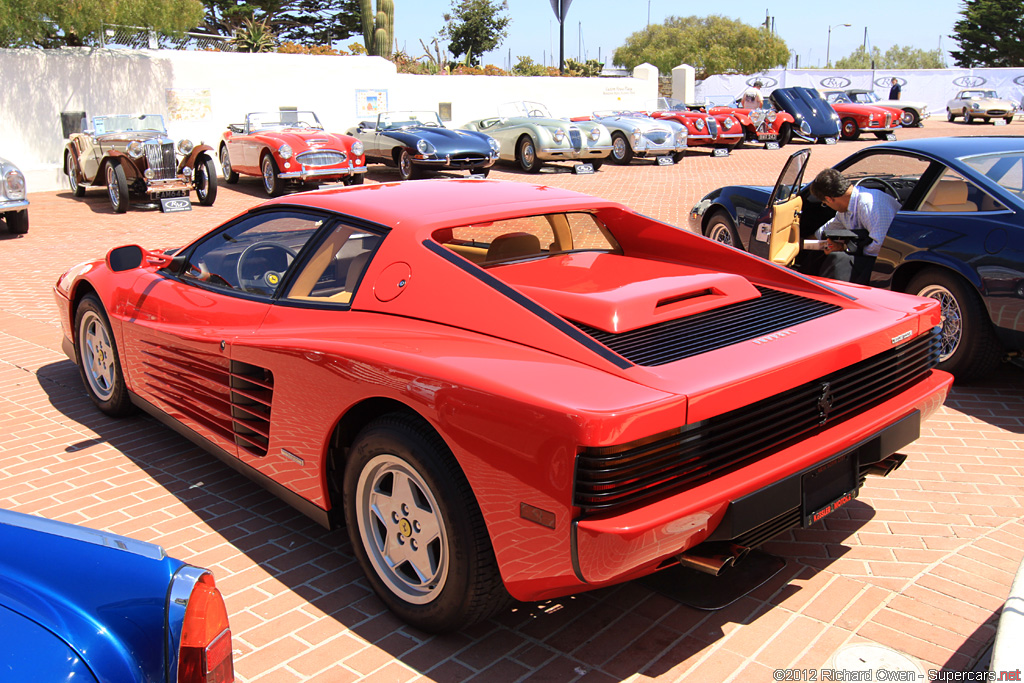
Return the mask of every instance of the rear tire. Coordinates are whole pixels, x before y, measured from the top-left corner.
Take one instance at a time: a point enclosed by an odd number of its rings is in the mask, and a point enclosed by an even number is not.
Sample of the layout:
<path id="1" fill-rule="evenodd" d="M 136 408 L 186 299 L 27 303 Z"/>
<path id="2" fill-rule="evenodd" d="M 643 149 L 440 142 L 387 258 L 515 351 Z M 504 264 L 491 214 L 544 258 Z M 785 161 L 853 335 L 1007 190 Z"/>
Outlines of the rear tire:
<path id="1" fill-rule="evenodd" d="M 901 125 L 904 127 L 915 127 L 919 125 L 920 119 L 918 113 L 913 109 L 907 108 L 902 110 Z"/>
<path id="2" fill-rule="evenodd" d="M 958 380 L 968 380 L 981 378 L 993 372 L 1001 360 L 1002 352 L 981 298 L 970 284 L 958 276 L 942 270 L 930 268 L 914 276 L 905 290 L 909 293 L 936 299 L 942 306 L 943 321 L 942 330 L 942 346 L 939 368 L 955 375 Z"/>
<path id="3" fill-rule="evenodd" d="M 952 122 L 955 120 L 956 116 L 951 110 L 947 108 L 947 120 L 948 122 Z"/>
<path id="4" fill-rule="evenodd" d="M 484 521 L 468 481 L 445 442 L 425 423 L 416 417 L 394 412 L 370 423 L 357 435 L 346 464 L 343 488 L 346 525 L 356 557 L 376 595 L 401 619 L 426 632 L 442 632 L 460 629 L 486 618 L 505 607 L 510 600 L 502 582 Z"/>

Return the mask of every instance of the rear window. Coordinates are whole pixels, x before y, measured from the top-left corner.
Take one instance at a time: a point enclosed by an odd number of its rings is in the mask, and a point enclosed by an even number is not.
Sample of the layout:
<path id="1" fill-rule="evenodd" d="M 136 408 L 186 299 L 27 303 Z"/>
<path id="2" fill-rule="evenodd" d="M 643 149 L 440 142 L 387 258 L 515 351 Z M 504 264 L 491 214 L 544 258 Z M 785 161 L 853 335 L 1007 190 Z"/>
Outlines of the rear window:
<path id="1" fill-rule="evenodd" d="M 490 265 L 577 251 L 617 251 L 617 246 L 605 227 L 591 213 L 574 212 L 529 216 L 454 227 L 435 232 L 434 239 L 447 248 L 478 264 Z"/>
<path id="2" fill-rule="evenodd" d="M 1024 198 L 1024 152 L 1017 151 L 1003 153 L 982 155 L 960 158 L 961 161 L 1017 197 Z"/>

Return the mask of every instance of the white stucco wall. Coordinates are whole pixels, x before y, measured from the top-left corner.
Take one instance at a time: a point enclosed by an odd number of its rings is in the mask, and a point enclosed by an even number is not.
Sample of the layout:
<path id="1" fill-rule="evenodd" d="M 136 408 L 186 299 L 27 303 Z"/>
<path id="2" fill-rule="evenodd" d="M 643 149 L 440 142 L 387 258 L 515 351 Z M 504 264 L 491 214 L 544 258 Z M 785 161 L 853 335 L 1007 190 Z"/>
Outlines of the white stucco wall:
<path id="1" fill-rule="evenodd" d="M 328 130 L 343 132 L 367 116 L 358 115 L 357 90 L 386 90 L 388 109 L 438 109 L 440 103 L 451 103 L 451 126 L 458 127 L 470 120 L 495 114 L 499 103 L 525 99 L 545 103 L 555 116 L 580 116 L 598 109 L 641 108 L 657 97 L 657 79 L 469 76 L 420 76 L 396 73 L 393 63 L 377 57 L 353 56 L 348 57 L 157 50 L 145 51 L 82 48 L 55 50 L 0 50 L 0 80 L 5 94 L 0 109 L 0 153 L 18 164 L 27 175 L 30 192 L 67 187 L 60 165 L 64 142 L 60 120 L 61 111 L 85 111 L 88 116 L 117 113 L 158 113 L 164 116 L 171 138 L 185 137 L 215 146 L 227 124 L 243 121 L 246 113 L 288 106 L 314 110 Z M 169 92 L 208 94 L 208 107 L 199 108 L 200 114 L 182 114 L 169 108 Z"/>

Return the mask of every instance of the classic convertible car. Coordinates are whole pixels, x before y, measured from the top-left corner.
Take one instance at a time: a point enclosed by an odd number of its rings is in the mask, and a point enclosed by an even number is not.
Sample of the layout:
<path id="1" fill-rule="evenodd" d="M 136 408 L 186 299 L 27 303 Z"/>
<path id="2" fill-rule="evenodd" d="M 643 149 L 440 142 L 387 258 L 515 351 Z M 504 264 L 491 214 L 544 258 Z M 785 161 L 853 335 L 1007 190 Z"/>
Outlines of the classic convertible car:
<path id="1" fill-rule="evenodd" d="M 897 100 L 880 98 L 878 94 L 871 90 L 855 89 L 846 89 L 845 93 L 853 103 L 890 107 L 900 109 L 902 113 L 900 124 L 905 128 L 921 126 L 924 119 L 929 118 L 930 114 L 927 103 L 922 101 L 907 100 L 901 99 Z"/>
<path id="2" fill-rule="evenodd" d="M 162 116 L 153 114 L 97 116 L 92 119 L 92 130 L 72 134 L 65 148 L 63 167 L 73 194 L 77 197 L 84 197 L 87 187 L 106 187 L 113 210 L 119 214 L 127 211 L 131 197 L 158 201 L 163 212 L 190 209 L 189 193 L 194 188 L 199 203 L 204 206 L 213 205 L 217 192 L 216 168 L 208 145 L 194 145 L 189 139 L 181 139 L 176 143 L 168 137 Z"/>
<path id="3" fill-rule="evenodd" d="M 13 234 L 24 234 L 29 230 L 28 211 L 29 201 L 27 201 L 25 175 L 11 162 L 0 156 L 0 216 L 6 224 L 8 231 Z"/>
<path id="4" fill-rule="evenodd" d="M 304 183 L 341 182 L 347 185 L 362 183 L 366 169 L 362 143 L 347 135 L 325 132 L 315 112 L 300 110 L 283 110 L 275 112 L 257 112 L 246 114 L 245 124 L 230 124 L 222 136 L 219 153 L 223 175 L 228 184 L 237 183 L 240 174 L 262 177 L 264 191 L 271 197 L 284 193 L 287 184 L 299 186 Z"/>
<path id="5" fill-rule="evenodd" d="M 464 130 L 452 130 L 445 127 L 435 111 L 390 111 L 379 114 L 376 121 L 365 121 L 347 132 L 363 144 L 367 161 L 396 166 L 403 181 L 420 177 L 422 169 L 447 170 L 467 170 L 472 174 L 487 176 L 492 165 L 497 161 L 499 148 L 497 141 L 487 134 Z"/>
<path id="6" fill-rule="evenodd" d="M 0 648 L 0 678 L 4 681 L 34 681 L 88 683 L 110 682 L 229 683 L 234 680 L 231 634 L 224 602 L 210 572 L 167 557 L 161 547 L 121 536 L 6 510 L 0 512 L 0 622 L 3 644 Z"/>
<path id="7" fill-rule="evenodd" d="M 857 495 L 864 473 L 887 473 L 904 459 L 896 452 L 918 437 L 921 422 L 940 406 L 952 378 L 938 370 L 939 302 L 876 289 L 818 281 L 598 198 L 531 183 L 451 178 L 327 190 L 268 201 L 175 251 L 154 253 L 132 245 L 111 250 L 106 259 L 73 267 L 54 285 L 68 353 L 78 363 L 88 394 L 101 410 L 118 416 L 138 406 L 212 452 L 324 525 L 345 524 L 368 582 L 393 612 L 422 630 L 461 628 L 504 607 L 508 594 L 522 600 L 546 599 L 631 580 L 683 562 L 713 571 L 783 530 L 813 523 Z"/>
<path id="8" fill-rule="evenodd" d="M 544 162 L 555 161 L 580 161 L 574 170 L 598 170 L 612 150 L 611 134 L 604 126 L 596 122 L 575 123 L 565 119 L 554 118 L 545 105 L 534 102 L 513 102 L 500 105 L 497 117 L 490 117 L 470 122 L 461 129 L 485 133 L 493 137 L 499 144 L 499 155 L 501 160 L 515 162 L 526 172 L 534 173 L 539 171 Z"/>
<path id="9" fill-rule="evenodd" d="M 824 91 L 823 96 L 840 117 L 840 135 L 845 140 L 855 140 L 859 138 L 861 133 L 872 133 L 879 139 L 889 139 L 895 130 L 902 127 L 901 123 L 903 114 L 902 110 L 895 108 L 854 103 L 844 91 Z"/>
<path id="10" fill-rule="evenodd" d="M 1011 123 L 1018 107 L 1016 103 L 999 97 L 995 90 L 983 89 L 966 89 L 960 91 L 954 98 L 948 101 L 946 109 L 948 121 L 952 122 L 958 117 L 962 117 L 965 123 L 970 124 L 978 120 L 986 122 L 993 122 L 998 119 L 1003 119 L 1007 124 Z"/>
<path id="11" fill-rule="evenodd" d="M 704 146 L 727 151 L 741 144 L 744 138 L 744 132 L 738 120 L 726 113 L 710 114 L 697 105 L 688 105 L 679 100 L 662 97 L 649 107 L 653 110 L 649 113 L 655 119 L 675 121 L 683 126 L 687 131 L 688 146 Z"/>
<path id="12" fill-rule="evenodd" d="M 1004 357 L 1019 357 L 1024 347 L 1024 188 L 1024 145 L 1019 139 L 971 137 L 967 138 L 937 138 L 876 145 L 856 153 L 834 166 L 857 184 L 884 190 L 898 198 L 902 206 L 887 233 L 871 277 L 871 285 L 934 298 L 942 304 L 943 320 L 941 366 L 964 380 L 989 374 Z M 835 214 L 800 186 L 804 158 L 794 157 L 785 167 L 775 187 L 728 186 L 710 192 L 694 207 L 691 217 L 695 229 L 713 239 L 766 256 L 809 273 L 817 272 L 821 251 L 801 250 L 802 241 L 812 239 L 816 230 Z M 768 225 L 772 225 L 773 254 L 766 253 Z"/>
<path id="13" fill-rule="evenodd" d="M 768 102 L 767 106 L 757 109 L 748 109 L 735 106 L 711 106 L 706 110 L 713 115 L 730 115 L 740 124 L 744 132 L 744 141 L 763 143 L 776 142 L 780 147 L 789 143 L 792 138 L 795 118 L 785 111 L 776 111 Z"/>
<path id="14" fill-rule="evenodd" d="M 612 151 L 609 158 L 614 164 L 627 165 L 635 158 L 655 158 L 659 164 L 678 163 L 684 157 L 687 144 L 687 135 L 685 127 L 676 121 L 668 119 L 656 120 L 643 112 L 602 110 L 593 112 L 590 117 L 573 117 L 572 122 L 598 121 L 612 133 Z"/>
<path id="15" fill-rule="evenodd" d="M 840 136 L 840 120 L 838 114 L 816 89 L 798 86 L 774 89 L 769 96 L 769 101 L 776 110 L 787 112 L 794 118 L 793 133 L 806 140 L 821 142 L 835 141 Z"/>

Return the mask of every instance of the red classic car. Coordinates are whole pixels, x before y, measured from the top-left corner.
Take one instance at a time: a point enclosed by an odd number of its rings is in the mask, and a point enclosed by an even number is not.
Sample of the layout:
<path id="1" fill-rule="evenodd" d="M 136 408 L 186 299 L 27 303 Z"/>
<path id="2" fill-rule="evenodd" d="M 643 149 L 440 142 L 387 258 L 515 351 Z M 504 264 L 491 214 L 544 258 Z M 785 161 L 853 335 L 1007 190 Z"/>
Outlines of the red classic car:
<path id="1" fill-rule="evenodd" d="M 717 116 L 732 116 L 743 128 L 745 141 L 764 143 L 777 142 L 780 147 L 786 145 L 791 141 L 795 124 L 795 118 L 787 112 L 777 111 L 769 105 L 759 109 L 749 109 L 732 106 L 714 106 L 707 109 L 708 113 Z"/>
<path id="2" fill-rule="evenodd" d="M 650 113 L 651 118 L 673 120 L 683 125 L 687 131 L 687 143 L 688 147 L 699 146 L 708 146 L 719 149 L 731 149 L 742 143 L 744 136 L 743 128 L 735 118 L 728 114 L 710 114 L 701 110 L 696 105 L 690 106 L 672 98 L 660 98 Z"/>
<path id="3" fill-rule="evenodd" d="M 903 111 L 898 108 L 854 103 L 845 91 L 826 91 L 822 93 L 826 100 L 833 108 L 840 118 L 840 136 L 846 140 L 855 140 L 859 138 L 860 134 L 869 132 L 874 133 L 877 138 L 885 140 L 897 129 L 902 127 Z"/>
<path id="4" fill-rule="evenodd" d="M 223 175 L 227 183 L 237 183 L 240 174 L 262 177 L 264 189 L 269 196 L 277 196 L 283 193 L 286 183 L 298 184 L 340 181 L 347 185 L 362 184 L 366 168 L 363 144 L 349 135 L 325 132 L 316 114 L 311 111 L 282 110 L 277 112 L 257 112 L 247 114 L 245 124 L 230 124 L 223 134 L 219 152 Z"/>
<path id="5" fill-rule="evenodd" d="M 814 523 L 858 494 L 864 474 L 885 474 L 905 459 L 897 452 L 918 437 L 921 423 L 942 404 L 952 377 L 938 370 L 940 307 L 937 301 L 805 276 L 600 198 L 530 183 L 454 179 L 343 188 L 276 199 L 255 207 L 174 252 L 154 253 L 130 245 L 66 271 L 54 286 L 67 354 L 77 362 L 90 399 L 111 416 L 142 408 L 327 526 L 345 522 L 358 560 L 377 595 L 400 617 L 426 631 L 454 630 L 494 613 L 514 599 L 541 600 L 615 584 L 683 564 L 715 571 L 779 532 Z"/>

